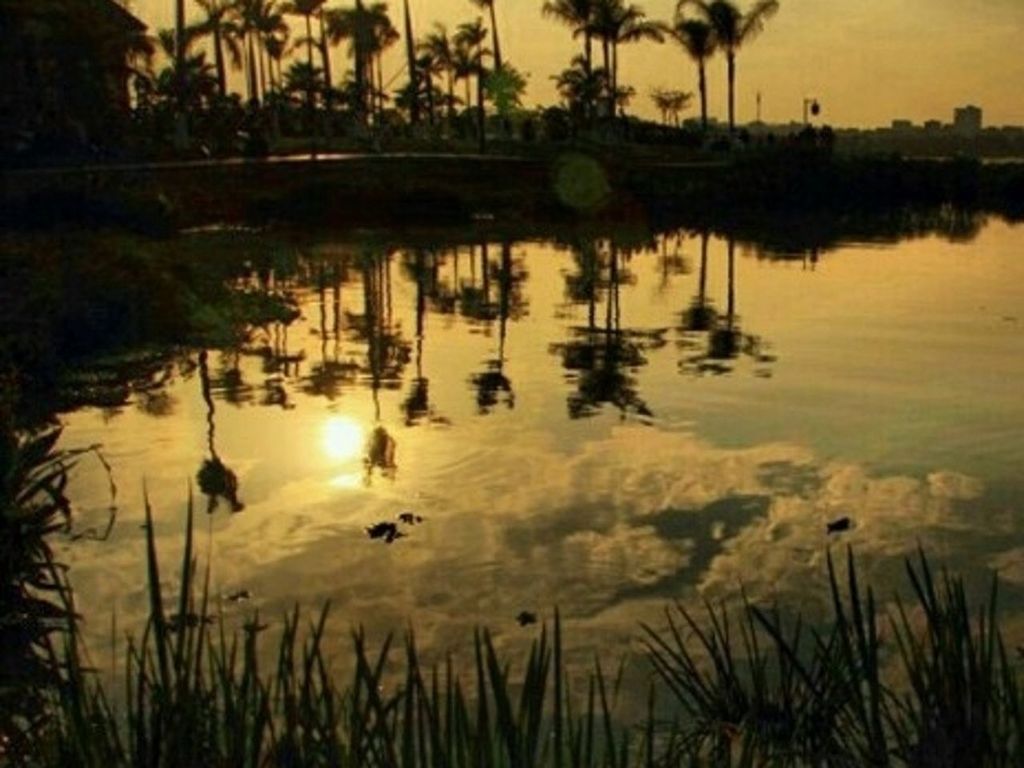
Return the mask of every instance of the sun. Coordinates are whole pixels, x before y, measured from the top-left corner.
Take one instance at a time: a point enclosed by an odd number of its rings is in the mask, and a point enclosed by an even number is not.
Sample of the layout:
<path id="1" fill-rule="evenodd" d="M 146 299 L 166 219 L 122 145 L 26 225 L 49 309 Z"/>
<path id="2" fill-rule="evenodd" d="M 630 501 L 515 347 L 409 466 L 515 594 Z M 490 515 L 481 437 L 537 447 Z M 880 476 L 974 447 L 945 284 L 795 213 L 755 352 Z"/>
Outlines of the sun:
<path id="1" fill-rule="evenodd" d="M 333 416 L 325 422 L 322 432 L 322 443 L 323 449 L 327 456 L 335 460 L 347 460 L 355 458 L 361 454 L 365 440 L 363 428 L 355 419 L 345 416 Z"/>

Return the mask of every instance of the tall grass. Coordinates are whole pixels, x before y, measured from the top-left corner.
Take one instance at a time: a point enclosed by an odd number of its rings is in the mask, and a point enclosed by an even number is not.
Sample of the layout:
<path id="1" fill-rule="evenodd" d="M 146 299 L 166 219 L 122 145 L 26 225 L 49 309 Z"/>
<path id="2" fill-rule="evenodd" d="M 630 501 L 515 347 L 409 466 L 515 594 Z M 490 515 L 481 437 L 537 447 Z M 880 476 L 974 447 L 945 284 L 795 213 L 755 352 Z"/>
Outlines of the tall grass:
<path id="1" fill-rule="evenodd" d="M 500 657 L 487 630 L 475 633 L 473 670 L 465 681 L 449 658 L 441 667 L 424 668 L 411 632 L 399 649 L 390 637 L 374 652 L 361 629 L 352 633 L 353 672 L 344 684 L 334 677 L 324 643 L 329 606 L 305 626 L 297 609 L 286 616 L 274 644 L 277 665 L 264 670 L 259 646 L 267 629 L 256 614 L 241 633 L 229 634 L 209 606 L 209 570 L 200 576 L 193 550 L 193 509 L 190 503 L 174 614 L 167 611 L 149 504 L 145 515 L 150 619 L 140 639 L 129 644 L 125 665 L 125 689 L 115 698 L 89 670 L 73 633 L 64 647 L 68 676 L 53 693 L 51 728 L 35 742 L 38 762 L 66 766 L 382 766 L 390 768 L 504 766 L 622 767 L 652 762 L 653 720 L 645 737 L 621 723 L 615 712 L 616 680 L 609 679 L 598 662 L 586 685 L 586 697 L 573 697 L 563 657 L 561 620 L 556 613 L 552 635 L 542 628 L 517 676 Z"/>
<path id="2" fill-rule="evenodd" d="M 690 758 L 695 754 L 717 765 L 801 764 L 867 766 L 1024 766 L 1024 726 L 1019 666 L 1008 656 L 997 622 L 997 579 L 993 577 L 988 601 L 975 609 L 969 605 L 963 580 L 944 571 L 936 576 L 923 552 L 905 562 L 913 600 L 909 605 L 897 597 L 893 610 L 880 611 L 873 590 L 860 585 L 853 555 L 848 549 L 845 580 L 828 557 L 832 613 L 824 628 L 810 628 L 798 618 L 786 623 L 779 612 L 745 602 L 733 623 L 728 611 L 707 605 L 704 621 L 679 602 L 665 613 L 667 629 L 643 627 L 652 663 L 685 717 L 673 731 L 671 749 Z"/>
<path id="3" fill-rule="evenodd" d="M 276 635 L 255 614 L 241 631 L 229 632 L 209 604 L 210 574 L 198 566 L 193 539 L 193 507 L 189 503 L 177 593 L 166 595 L 147 501 L 146 542 L 149 621 L 142 635 L 127 645 L 123 690 L 112 691 L 89 669 L 73 622 L 60 649 L 52 648 L 51 667 L 62 669 L 58 680 L 47 689 L 46 718 L 28 736 L 22 753 L 31 764 L 71 766 L 359 766 L 397 768 L 562 768 L 691 765 L 1024 766 L 1024 706 L 1018 670 L 998 631 L 996 581 L 983 605 L 971 607 L 961 578 L 934 572 L 923 552 L 906 564 L 911 600 L 880 609 L 872 589 L 861 584 L 849 550 L 844 574 L 828 557 L 832 615 L 813 625 L 745 599 L 738 607 L 707 605 L 701 616 L 680 602 L 667 609 L 664 626 L 641 625 L 653 673 L 646 712 L 630 723 L 616 709 L 622 670 L 609 676 L 598 660 L 584 679 L 569 679 L 560 617 L 541 629 L 517 672 L 501 657 L 488 630 L 475 632 L 471 664 L 460 670 L 449 656 L 441 665 L 424 665 L 411 630 L 402 642 L 390 637 L 374 650 L 360 628 L 351 633 L 350 675 L 335 675 L 325 644 L 330 605 L 308 621 L 296 609 L 285 616 Z M 265 666 L 268 643 L 276 662 Z"/>
<path id="4" fill-rule="evenodd" d="M 50 651 L 52 638 L 72 632 L 75 618 L 70 591 L 62 568 L 56 561 L 49 541 L 56 531 L 70 530 L 71 504 L 65 493 L 69 470 L 85 451 L 58 449 L 59 428 L 48 426 L 30 432 L 15 431 L 13 415 L 14 385 L 11 377 L 0 376 L 0 764 L 4 754 L 24 751 L 36 731 L 43 727 L 48 714 L 46 692 L 61 681 L 61 663 Z M 111 493 L 116 493 L 111 480 Z"/>

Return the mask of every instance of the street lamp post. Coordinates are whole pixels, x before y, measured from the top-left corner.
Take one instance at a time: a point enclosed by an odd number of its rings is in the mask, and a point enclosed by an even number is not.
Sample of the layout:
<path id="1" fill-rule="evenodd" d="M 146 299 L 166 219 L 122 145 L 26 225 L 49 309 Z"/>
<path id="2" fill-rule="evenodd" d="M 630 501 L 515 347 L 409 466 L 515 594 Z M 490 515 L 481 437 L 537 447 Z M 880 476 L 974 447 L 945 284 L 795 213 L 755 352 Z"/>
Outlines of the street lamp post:
<path id="1" fill-rule="evenodd" d="M 803 121 L 805 125 L 810 125 L 810 117 L 813 116 L 815 117 L 819 115 L 821 110 L 820 104 L 816 97 L 805 97 L 803 100 Z"/>

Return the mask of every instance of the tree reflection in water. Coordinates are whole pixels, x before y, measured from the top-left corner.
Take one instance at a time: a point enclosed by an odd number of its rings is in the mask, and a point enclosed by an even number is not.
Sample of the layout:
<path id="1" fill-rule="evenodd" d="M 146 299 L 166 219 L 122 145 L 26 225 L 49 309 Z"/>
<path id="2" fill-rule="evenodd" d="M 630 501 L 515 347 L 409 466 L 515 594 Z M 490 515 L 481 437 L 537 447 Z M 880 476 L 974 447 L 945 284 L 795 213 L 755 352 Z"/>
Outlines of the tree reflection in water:
<path id="1" fill-rule="evenodd" d="M 425 422 L 430 423 L 448 424 L 448 420 L 437 414 L 430 400 L 429 379 L 423 375 L 423 349 L 425 341 L 426 315 L 428 300 L 436 306 L 438 302 L 438 297 L 449 293 L 440 286 L 438 276 L 439 258 L 436 252 L 427 252 L 422 249 L 414 249 L 406 253 L 403 265 L 407 274 L 411 276 L 416 285 L 415 322 L 415 361 L 416 373 L 410 384 L 409 393 L 402 403 L 405 425 L 412 426 Z M 442 299 L 440 303 L 443 307 L 446 301 Z"/>
<path id="2" fill-rule="evenodd" d="M 393 319 L 391 276 L 391 253 L 367 250 L 358 259 L 363 286 L 363 315 L 347 314 L 348 325 L 354 338 L 366 345 L 366 360 L 358 367 L 361 380 L 370 385 L 375 412 L 375 426 L 368 441 L 364 463 L 366 469 L 365 482 L 369 484 L 376 470 L 386 478 L 393 478 L 397 470 L 395 439 L 380 422 L 381 415 L 379 393 L 381 388 L 396 389 L 401 387 L 404 370 L 411 357 L 410 344 L 403 337 L 400 325 Z"/>
<path id="3" fill-rule="evenodd" d="M 505 373 L 507 329 L 509 320 L 517 321 L 526 315 L 527 307 L 522 288 L 528 274 L 521 262 L 513 259 L 511 243 L 502 242 L 499 261 L 496 265 L 490 262 L 486 243 L 481 246 L 481 269 L 483 276 L 482 301 L 464 308 L 464 314 L 484 323 L 488 334 L 496 316 L 499 328 L 497 356 L 485 361 L 485 369 L 471 376 L 470 381 L 475 391 L 477 408 L 480 414 L 488 414 L 501 402 L 511 409 L 515 406 L 515 395 L 512 383 Z M 492 272 L 498 283 L 498 299 L 495 305 L 490 298 L 490 283 Z M 477 296 L 471 291 L 470 296 Z"/>
<path id="4" fill-rule="evenodd" d="M 318 303 L 318 327 L 316 331 L 320 341 L 319 360 L 311 365 L 310 372 L 303 382 L 302 388 L 307 394 L 324 397 L 333 401 L 340 395 L 342 387 L 354 383 L 360 368 L 355 361 L 341 359 L 341 287 L 344 277 L 344 265 L 335 259 L 328 270 L 327 264 L 321 259 L 316 264 L 316 280 Z M 328 275 L 330 283 L 330 324 L 328 324 L 328 302 L 327 295 Z"/>
<path id="5" fill-rule="evenodd" d="M 635 373 L 648 362 L 643 352 L 663 345 L 664 329 L 646 330 L 622 328 L 620 305 L 620 286 L 632 277 L 620 264 L 620 246 L 612 239 L 607 256 L 607 281 L 601 280 L 605 269 L 600 249 L 596 243 L 586 241 L 574 250 L 576 272 L 566 276 L 566 296 L 572 302 L 586 301 L 588 321 L 586 326 L 570 328 L 570 341 L 552 344 L 549 351 L 560 356 L 569 378 L 577 387 L 567 398 L 568 414 L 573 419 L 595 415 L 605 403 L 614 406 L 623 417 L 630 415 L 648 417 L 654 415 L 637 391 Z M 605 287 L 604 326 L 599 328 L 597 321 L 597 303 L 601 287 Z"/>
<path id="6" fill-rule="evenodd" d="M 727 237 L 727 268 L 728 272 L 726 312 L 723 316 L 718 313 L 706 296 L 707 258 L 708 237 L 706 232 L 701 233 L 701 261 L 697 294 L 691 302 L 690 307 L 681 313 L 681 323 L 677 330 L 681 333 L 680 346 L 687 350 L 703 343 L 703 349 L 680 360 L 680 368 L 684 373 L 723 375 L 734 371 L 731 362 L 744 355 L 762 366 L 754 372 L 762 377 L 770 376 L 770 370 L 766 366 L 774 361 L 775 357 L 766 351 L 764 342 L 759 336 L 744 333 L 740 326 L 736 306 L 735 239 Z"/>
<path id="7" fill-rule="evenodd" d="M 202 396 L 207 408 L 207 440 L 210 457 L 203 461 L 197 474 L 197 482 L 201 491 L 208 498 L 207 513 L 215 512 L 221 498 L 228 503 L 232 512 L 239 512 L 245 507 L 238 497 L 238 481 L 235 473 L 218 456 L 215 445 L 215 408 L 212 394 L 207 351 L 203 349 L 199 355 L 199 371 Z"/>

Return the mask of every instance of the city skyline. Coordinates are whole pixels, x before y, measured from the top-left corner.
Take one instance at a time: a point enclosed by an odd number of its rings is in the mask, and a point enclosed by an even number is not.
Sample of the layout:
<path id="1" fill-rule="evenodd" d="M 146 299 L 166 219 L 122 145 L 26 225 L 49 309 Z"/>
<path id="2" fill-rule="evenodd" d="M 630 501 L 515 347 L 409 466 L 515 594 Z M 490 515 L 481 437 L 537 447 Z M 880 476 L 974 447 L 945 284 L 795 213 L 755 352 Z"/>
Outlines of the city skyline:
<path id="1" fill-rule="evenodd" d="M 756 118 L 756 94 L 761 92 L 763 120 L 774 124 L 800 120 L 804 97 L 814 97 L 822 104 L 821 122 L 850 127 L 881 127 L 898 118 L 920 123 L 930 119 L 949 120 L 955 107 L 973 103 L 984 110 L 986 126 L 1024 125 L 1024 103 L 1016 84 L 1024 80 L 1024 59 L 1016 53 L 1020 34 L 1024 29 L 1024 4 L 1016 0 L 995 0 L 968 9 L 955 0 L 908 0 L 897 8 L 882 0 L 863 0 L 855 9 L 834 0 L 813 5 L 805 0 L 782 0 L 781 8 L 759 37 L 740 50 L 738 58 L 737 120 L 746 124 Z M 566 28 L 541 15 L 541 0 L 496 2 L 504 57 L 530 76 L 524 106 L 549 105 L 559 101 L 552 78 L 581 47 Z M 621 81 L 637 91 L 627 112 L 652 118 L 657 115 L 648 95 L 655 86 L 696 91 L 696 69 L 676 44 L 624 45 L 620 52 Z M 423 36 L 437 20 L 452 28 L 481 14 L 466 0 L 409 0 L 417 36 Z M 153 31 L 173 24 L 173 0 L 133 0 L 129 6 Z M 724 57 L 716 56 L 708 65 L 709 115 L 723 120 L 726 110 Z M 670 20 L 675 0 L 649 0 L 640 4 L 651 19 Z M 403 65 L 404 47 L 398 44 L 385 55 L 386 78 L 398 73 Z M 401 0 L 387 3 L 393 19 L 400 29 Z M 194 2 L 186 3 L 190 21 L 202 17 Z M 348 59 L 339 54 L 333 66 L 339 76 Z M 699 109 L 694 103 L 683 117 L 694 117 Z M 240 90 L 241 77 L 235 72 L 231 82 Z"/>

